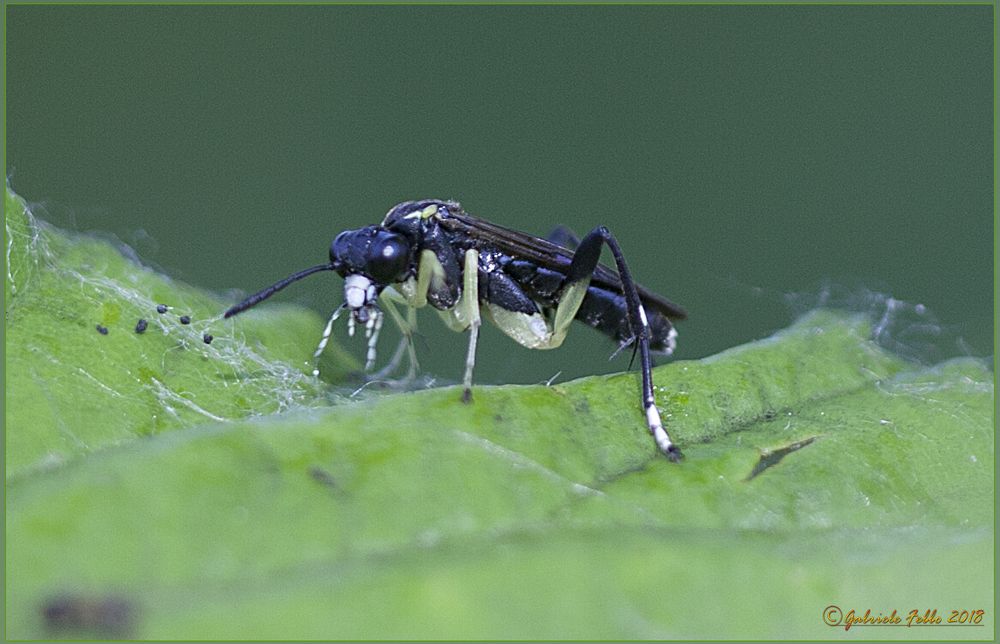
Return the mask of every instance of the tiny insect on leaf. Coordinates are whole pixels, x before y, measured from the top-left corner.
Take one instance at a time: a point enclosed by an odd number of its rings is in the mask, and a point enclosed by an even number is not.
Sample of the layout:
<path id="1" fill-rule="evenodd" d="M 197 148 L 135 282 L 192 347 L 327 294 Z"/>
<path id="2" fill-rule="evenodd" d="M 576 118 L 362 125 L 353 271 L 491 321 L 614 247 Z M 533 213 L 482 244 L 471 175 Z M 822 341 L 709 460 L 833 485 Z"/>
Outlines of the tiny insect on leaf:
<path id="1" fill-rule="evenodd" d="M 655 400 L 652 378 L 652 353 L 671 355 L 677 338 L 673 321 L 686 318 L 685 309 L 635 283 L 618 242 L 607 228 L 601 225 L 579 240 L 569 230 L 560 227 L 548 241 L 468 215 L 457 202 L 435 200 L 403 202 L 389 210 L 381 223 L 339 233 L 330 244 L 329 262 L 304 269 L 254 294 L 225 311 L 224 318 L 232 317 L 262 302 L 294 282 L 321 271 L 335 271 L 344 278 L 344 302 L 334 310 L 325 328 L 315 355 L 317 359 L 329 341 L 335 321 L 346 312 L 349 336 L 363 328 L 367 344 L 366 371 L 375 367 L 378 337 L 387 311 L 403 335 L 390 363 L 373 377 L 381 379 L 395 372 L 405 353 L 410 361 L 409 377 L 416 371 L 416 358 L 412 341 L 416 323 L 413 310 L 429 305 L 439 311 L 449 329 L 470 333 L 464 371 L 462 401 L 472 402 L 472 380 L 479 329 L 484 313 L 509 337 L 529 349 L 553 349 L 561 345 L 575 319 L 613 338 L 622 348 L 632 344 L 642 372 L 641 404 L 648 429 L 659 449 L 672 461 L 680 461 L 681 453 L 665 429 Z M 598 263 L 605 245 L 614 257 L 614 269 Z M 396 306 L 406 306 L 406 316 L 400 314 Z"/>

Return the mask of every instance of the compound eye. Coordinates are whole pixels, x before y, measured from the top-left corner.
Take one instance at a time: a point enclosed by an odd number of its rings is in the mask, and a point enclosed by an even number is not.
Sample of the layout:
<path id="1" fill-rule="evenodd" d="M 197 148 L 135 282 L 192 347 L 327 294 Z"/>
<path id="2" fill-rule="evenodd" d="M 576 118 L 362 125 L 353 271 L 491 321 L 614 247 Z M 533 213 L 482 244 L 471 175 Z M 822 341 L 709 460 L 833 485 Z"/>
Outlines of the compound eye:
<path id="1" fill-rule="evenodd" d="M 354 231 L 343 231 L 331 242 L 330 251 L 330 257 L 331 263 L 342 263 L 346 258 L 350 242 L 349 237 Z"/>
<path id="2" fill-rule="evenodd" d="M 379 234 L 370 247 L 367 264 L 367 268 L 373 279 L 379 283 L 386 284 L 398 281 L 402 278 L 409 266 L 409 255 L 410 248 L 405 238 L 399 235 L 387 233 Z"/>

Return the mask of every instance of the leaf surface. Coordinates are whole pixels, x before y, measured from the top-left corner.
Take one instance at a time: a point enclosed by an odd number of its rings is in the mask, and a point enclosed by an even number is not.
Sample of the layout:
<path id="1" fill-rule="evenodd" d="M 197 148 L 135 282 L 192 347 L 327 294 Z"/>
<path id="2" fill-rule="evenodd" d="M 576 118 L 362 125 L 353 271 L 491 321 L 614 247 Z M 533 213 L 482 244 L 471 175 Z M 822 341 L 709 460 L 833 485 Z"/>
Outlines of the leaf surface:
<path id="1" fill-rule="evenodd" d="M 215 299 L 144 269 L 104 242 L 71 236 L 10 214 L 20 202 L 8 192 L 8 234 L 13 243 L 7 282 L 7 637 L 119 637 L 252 639 L 829 638 L 845 634 L 822 621 L 827 606 L 878 612 L 985 608 L 982 627 L 862 631 L 862 636 L 993 638 L 993 374 L 978 360 L 957 360 L 930 367 L 909 363 L 874 345 L 864 317 L 817 310 L 775 336 L 700 361 L 676 362 L 656 369 L 658 405 L 687 458 L 677 466 L 658 456 L 642 420 L 637 373 L 587 378 L 555 386 L 478 387 L 468 406 L 451 387 L 330 404 L 321 386 L 303 374 L 319 319 L 292 307 L 253 316 L 235 328 L 214 318 L 223 307 Z M 149 312 L 162 301 L 197 321 L 185 327 Z M 199 342 L 202 331 L 224 328 L 210 347 Z M 139 315 L 152 320 L 143 336 L 131 330 Z"/>

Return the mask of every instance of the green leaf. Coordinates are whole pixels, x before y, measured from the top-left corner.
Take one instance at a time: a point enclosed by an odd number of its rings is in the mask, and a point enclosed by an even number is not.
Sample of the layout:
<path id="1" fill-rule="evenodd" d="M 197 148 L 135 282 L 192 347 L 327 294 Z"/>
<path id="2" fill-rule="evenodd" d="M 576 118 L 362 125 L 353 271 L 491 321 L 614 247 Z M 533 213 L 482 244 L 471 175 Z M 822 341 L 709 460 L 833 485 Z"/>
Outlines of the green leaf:
<path id="1" fill-rule="evenodd" d="M 309 372 L 316 331 L 323 324 L 314 313 L 295 307 L 271 307 L 265 316 L 254 311 L 234 323 L 219 320 L 225 305 L 217 298 L 164 277 L 126 257 L 125 248 L 97 238 L 63 232 L 34 219 L 23 200 L 8 189 L 5 196 L 8 272 L 5 287 L 7 394 L 6 476 L 10 477 L 31 468 L 49 466 L 115 444 L 212 420 L 220 422 L 324 401 Z M 334 379 L 356 364 L 336 348 L 322 367 Z M 173 307 L 166 315 L 156 312 L 160 302 Z M 140 318 L 149 323 L 141 335 L 135 329 Z M 192 317 L 191 325 L 179 324 L 181 314 Z M 202 341 L 207 332 L 215 337 L 209 346 Z M 108 330 L 106 336 L 98 333 L 98 325 Z"/>
<path id="2" fill-rule="evenodd" d="M 325 407 L 300 372 L 232 366 L 268 315 L 248 320 L 232 352 L 215 354 L 199 344 L 200 330 L 161 321 L 152 337 L 133 337 L 131 320 L 159 300 L 184 305 L 198 321 L 217 314 L 219 303 L 125 261 L 97 295 L 87 292 L 98 277 L 79 278 L 67 292 L 53 290 L 74 271 L 62 263 L 82 241 L 41 226 L 47 250 L 17 270 L 14 321 L 8 299 L 8 339 L 20 332 L 17 368 L 8 369 L 8 388 L 21 391 L 7 406 L 7 637 L 91 637 L 271 639 L 448 638 L 827 638 L 844 636 L 843 628 L 823 624 L 827 606 L 882 613 L 934 610 L 946 620 L 950 610 L 987 610 L 982 627 L 860 630 L 862 636 L 993 638 L 993 374 L 977 360 L 958 360 L 927 368 L 906 362 L 874 345 L 864 318 L 819 310 L 772 337 L 698 362 L 677 362 L 657 369 L 658 403 L 687 459 L 673 465 L 657 454 L 642 420 L 637 373 L 588 378 L 557 386 L 476 387 L 473 404 L 462 405 L 457 387 L 381 396 Z M 167 424 L 150 424 L 147 414 L 171 404 L 150 393 L 150 381 L 125 390 L 114 374 L 133 372 L 136 361 L 163 364 L 159 379 L 227 420 L 261 410 L 267 417 L 216 423 L 185 407 Z M 65 432 L 85 418 L 88 447 L 66 447 Z M 263 391 L 266 379 L 293 395 L 284 409 Z M 121 311 L 117 321 L 99 317 L 109 297 Z M 30 300 L 36 288 L 73 301 Z M 25 322 L 50 327 L 46 335 L 21 329 Z M 287 350 L 295 365 L 312 346 Z M 59 465 L 37 467 L 51 453 L 61 454 Z M 93 332 L 95 318 L 112 330 L 106 337 Z M 30 249 L 28 233 L 12 238 Z M 53 355 L 63 367 L 48 372 Z M 288 325 L 272 323 L 275 337 Z"/>

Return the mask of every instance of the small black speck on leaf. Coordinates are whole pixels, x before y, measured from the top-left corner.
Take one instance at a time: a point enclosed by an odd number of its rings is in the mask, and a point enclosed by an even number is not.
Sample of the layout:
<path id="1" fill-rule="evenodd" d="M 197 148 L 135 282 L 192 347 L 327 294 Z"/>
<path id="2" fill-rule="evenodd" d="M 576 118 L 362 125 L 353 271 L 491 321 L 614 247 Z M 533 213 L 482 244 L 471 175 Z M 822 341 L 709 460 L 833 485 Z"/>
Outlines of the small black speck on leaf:
<path id="1" fill-rule="evenodd" d="M 165 314 L 168 310 L 167 306 L 163 304 L 158 304 L 156 308 L 157 312 L 161 314 Z"/>
<path id="2" fill-rule="evenodd" d="M 100 324 L 96 324 L 96 330 L 102 335 L 107 335 L 110 331 L 105 327 Z"/>
<path id="3" fill-rule="evenodd" d="M 214 338 L 211 334 L 204 334 L 203 336 L 203 340 L 205 344 L 211 344 Z"/>
<path id="4" fill-rule="evenodd" d="M 147 328 L 147 320 L 140 318 L 136 324 L 135 328 L 135 332 L 139 334 L 143 333 Z"/>
<path id="5" fill-rule="evenodd" d="M 185 325 L 190 324 L 191 320 L 190 316 L 184 315 L 179 318 L 181 324 Z"/>
<path id="6" fill-rule="evenodd" d="M 327 470 L 313 465 L 308 471 L 311 478 L 318 483 L 327 487 L 335 489 L 338 487 L 333 476 Z"/>

